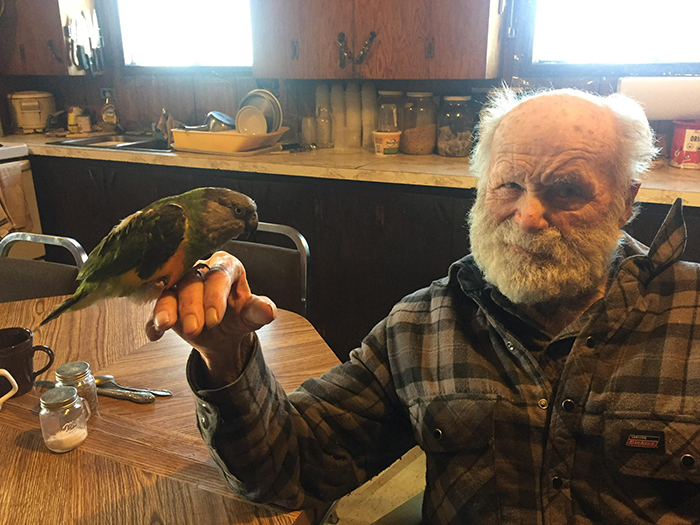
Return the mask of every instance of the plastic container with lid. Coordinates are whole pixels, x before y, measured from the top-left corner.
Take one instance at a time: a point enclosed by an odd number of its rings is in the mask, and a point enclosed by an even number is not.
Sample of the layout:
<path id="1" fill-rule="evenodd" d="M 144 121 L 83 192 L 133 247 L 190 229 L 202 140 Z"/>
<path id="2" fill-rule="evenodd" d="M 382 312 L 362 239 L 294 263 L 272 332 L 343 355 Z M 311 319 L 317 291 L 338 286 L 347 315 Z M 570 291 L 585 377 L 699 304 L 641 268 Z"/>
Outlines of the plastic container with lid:
<path id="1" fill-rule="evenodd" d="M 40 398 L 41 411 L 39 415 L 43 439 L 46 445 L 51 451 L 59 453 L 67 452 L 79 446 L 87 438 L 86 411 L 76 388 L 71 386 L 60 386 L 47 391 Z"/>
<path id="2" fill-rule="evenodd" d="M 438 115 L 437 128 L 437 150 L 440 155 L 451 157 L 465 157 L 469 155 L 472 146 L 475 115 L 470 96 L 445 96 Z"/>
<path id="3" fill-rule="evenodd" d="M 416 155 L 427 155 L 432 153 L 436 144 L 436 106 L 433 100 L 433 94 L 429 92 L 408 92 L 406 101 L 401 112 L 402 129 L 403 131 L 401 139 L 400 150 L 404 153 Z"/>

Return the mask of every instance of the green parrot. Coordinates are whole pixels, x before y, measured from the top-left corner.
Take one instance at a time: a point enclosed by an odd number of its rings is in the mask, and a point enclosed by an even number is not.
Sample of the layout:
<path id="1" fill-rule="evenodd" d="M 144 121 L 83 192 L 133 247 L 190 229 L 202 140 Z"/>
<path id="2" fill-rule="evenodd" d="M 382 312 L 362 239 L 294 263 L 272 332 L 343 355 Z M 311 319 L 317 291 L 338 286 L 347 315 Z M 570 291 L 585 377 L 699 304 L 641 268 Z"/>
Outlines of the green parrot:
<path id="1" fill-rule="evenodd" d="M 258 223 L 257 206 L 248 196 L 225 188 L 206 187 L 192 190 L 182 194 L 161 199 L 127 217 L 114 227 L 90 254 L 76 278 L 81 282 L 73 296 L 64 301 L 41 322 L 40 326 L 52 321 L 65 312 L 79 310 L 107 297 L 128 296 L 134 300 L 146 302 L 157 298 L 163 290 L 171 287 L 200 259 L 215 251 L 226 242 L 245 233 L 249 235 L 255 231 Z"/>

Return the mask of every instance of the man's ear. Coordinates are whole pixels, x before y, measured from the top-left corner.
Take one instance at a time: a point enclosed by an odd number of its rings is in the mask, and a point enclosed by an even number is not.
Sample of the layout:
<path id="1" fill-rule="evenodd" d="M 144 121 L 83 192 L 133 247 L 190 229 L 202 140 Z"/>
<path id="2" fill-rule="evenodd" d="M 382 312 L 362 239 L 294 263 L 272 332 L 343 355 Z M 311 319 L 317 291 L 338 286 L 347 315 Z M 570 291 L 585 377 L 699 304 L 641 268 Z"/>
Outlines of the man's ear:
<path id="1" fill-rule="evenodd" d="M 628 189 L 627 194 L 625 200 L 625 210 L 622 217 L 620 218 L 620 222 L 619 227 L 622 228 L 630 219 L 633 215 L 634 211 L 633 206 L 641 184 L 641 180 L 635 179 L 631 183 Z"/>

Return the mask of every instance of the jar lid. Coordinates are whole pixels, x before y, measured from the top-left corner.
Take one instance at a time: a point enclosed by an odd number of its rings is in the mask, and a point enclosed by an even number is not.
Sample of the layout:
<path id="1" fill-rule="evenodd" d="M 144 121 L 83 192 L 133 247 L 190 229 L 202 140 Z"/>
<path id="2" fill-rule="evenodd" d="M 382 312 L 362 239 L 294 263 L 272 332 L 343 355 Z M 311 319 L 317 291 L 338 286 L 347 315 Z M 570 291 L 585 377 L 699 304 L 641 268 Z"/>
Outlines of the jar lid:
<path id="1" fill-rule="evenodd" d="M 467 101 L 471 100 L 471 96 L 444 96 L 443 99 L 445 101 Z"/>
<path id="2" fill-rule="evenodd" d="M 56 379 L 61 382 L 68 381 L 75 381 L 85 378 L 90 372 L 90 368 L 87 362 L 78 361 L 76 362 L 70 362 L 62 365 L 56 369 L 55 374 Z"/>
<path id="3" fill-rule="evenodd" d="M 78 393 L 76 388 L 72 386 L 60 386 L 49 390 L 41 396 L 40 401 L 41 407 L 49 409 L 66 407 L 72 405 L 78 399 Z"/>
<path id="4" fill-rule="evenodd" d="M 432 97 L 434 93 L 430 92 L 407 92 L 407 96 L 410 97 L 415 98 L 419 98 Z"/>
<path id="5" fill-rule="evenodd" d="M 378 91 L 378 95 L 381 96 L 402 96 L 403 92 L 401 91 Z"/>

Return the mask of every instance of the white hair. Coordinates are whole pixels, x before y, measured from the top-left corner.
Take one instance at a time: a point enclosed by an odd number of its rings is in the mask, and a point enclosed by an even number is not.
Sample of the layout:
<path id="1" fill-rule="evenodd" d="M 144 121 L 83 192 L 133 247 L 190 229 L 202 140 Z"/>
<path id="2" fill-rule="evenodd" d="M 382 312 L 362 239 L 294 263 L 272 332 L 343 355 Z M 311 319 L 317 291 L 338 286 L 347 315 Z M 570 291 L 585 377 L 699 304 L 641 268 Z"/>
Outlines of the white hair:
<path id="1" fill-rule="evenodd" d="M 639 175 L 648 170 L 654 157 L 658 151 L 654 144 L 654 136 L 641 106 L 631 98 L 620 94 L 613 94 L 605 97 L 574 89 L 547 90 L 532 92 L 518 96 L 511 88 L 504 87 L 495 91 L 481 110 L 478 128 L 478 140 L 470 160 L 471 174 L 478 178 L 477 188 L 482 189 L 487 182 L 494 135 L 503 117 L 520 104 L 535 97 L 560 94 L 575 96 L 589 101 L 601 107 L 608 108 L 613 115 L 617 140 L 615 155 L 615 173 L 620 191 L 626 192 L 632 182 L 638 179 Z"/>

